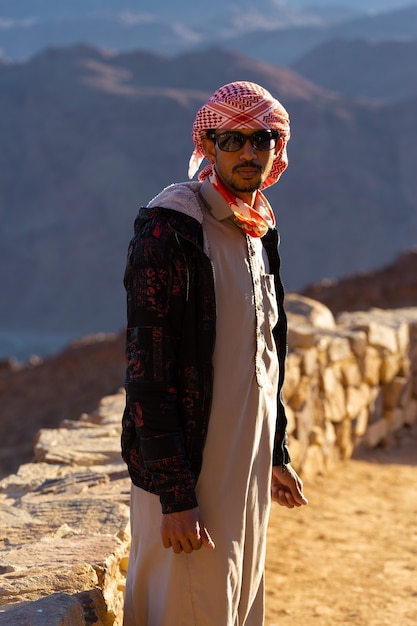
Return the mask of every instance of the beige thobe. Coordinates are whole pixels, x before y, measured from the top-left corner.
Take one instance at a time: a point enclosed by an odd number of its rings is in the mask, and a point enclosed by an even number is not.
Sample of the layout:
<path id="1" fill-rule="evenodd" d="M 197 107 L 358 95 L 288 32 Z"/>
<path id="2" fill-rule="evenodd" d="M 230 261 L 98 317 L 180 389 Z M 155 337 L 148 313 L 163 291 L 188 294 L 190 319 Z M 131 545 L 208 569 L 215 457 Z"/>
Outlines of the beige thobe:
<path id="1" fill-rule="evenodd" d="M 217 316 L 213 398 L 202 468 L 196 490 L 202 517 L 216 547 L 214 551 L 203 548 L 190 554 L 175 554 L 162 546 L 160 534 L 161 511 L 158 497 L 133 486 L 131 503 L 132 543 L 126 592 L 125 626 L 261 626 L 264 622 L 264 570 L 267 526 L 269 514 L 272 449 L 275 429 L 278 364 L 272 329 L 276 322 L 277 313 L 273 277 L 267 273 L 266 260 L 260 239 L 248 237 L 232 222 L 230 208 L 209 183 L 203 183 L 202 193 L 212 212 L 205 211 L 203 225 L 215 274 Z"/>

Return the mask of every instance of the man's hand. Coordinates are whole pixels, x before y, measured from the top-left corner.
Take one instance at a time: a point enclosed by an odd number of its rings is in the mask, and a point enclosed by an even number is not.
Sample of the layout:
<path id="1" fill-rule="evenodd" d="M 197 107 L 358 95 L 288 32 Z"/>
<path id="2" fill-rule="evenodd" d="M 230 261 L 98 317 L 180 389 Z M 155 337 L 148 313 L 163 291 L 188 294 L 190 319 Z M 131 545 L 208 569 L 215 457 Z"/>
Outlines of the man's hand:
<path id="1" fill-rule="evenodd" d="M 290 464 L 286 464 L 284 472 L 280 466 L 273 467 L 272 472 L 271 492 L 272 500 L 283 506 L 290 508 L 298 507 L 307 504 L 308 500 L 303 496 L 303 483 L 295 471 Z"/>
<path id="2" fill-rule="evenodd" d="M 174 552 L 178 554 L 182 552 L 190 553 L 194 550 L 198 550 L 203 546 L 210 549 L 214 549 L 215 545 L 208 532 L 201 518 L 199 508 L 196 508 L 175 513 L 164 514 L 162 518 L 161 529 L 161 535 L 163 544 L 166 549 L 172 547 Z"/>

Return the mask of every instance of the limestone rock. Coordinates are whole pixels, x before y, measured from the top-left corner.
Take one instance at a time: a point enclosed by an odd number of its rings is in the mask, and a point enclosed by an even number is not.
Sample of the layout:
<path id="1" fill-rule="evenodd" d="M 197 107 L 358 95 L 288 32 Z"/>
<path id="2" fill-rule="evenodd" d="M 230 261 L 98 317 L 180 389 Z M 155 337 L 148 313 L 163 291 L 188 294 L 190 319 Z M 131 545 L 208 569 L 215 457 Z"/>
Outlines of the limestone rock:
<path id="1" fill-rule="evenodd" d="M 345 391 L 337 375 L 333 369 L 329 367 L 323 372 L 322 379 L 322 384 L 325 397 L 324 400 L 325 418 L 333 422 L 339 422 L 343 420 L 346 415 L 346 402 Z"/>
<path id="2" fill-rule="evenodd" d="M 384 406 L 388 409 L 394 409 L 397 405 L 402 404 L 402 396 L 407 387 L 408 382 L 406 378 L 402 377 L 395 377 L 390 383 L 383 385 L 383 398 Z"/>
<path id="3" fill-rule="evenodd" d="M 325 473 L 325 464 L 323 455 L 322 448 L 318 445 L 313 444 L 308 447 L 305 456 L 303 463 L 303 478 L 311 479 L 318 475 Z"/>
<path id="4" fill-rule="evenodd" d="M 401 354 L 388 354 L 383 357 L 380 370 L 380 378 L 382 383 L 390 383 L 399 372 L 402 366 L 402 358 Z"/>
<path id="5" fill-rule="evenodd" d="M 348 387 L 346 391 L 346 409 L 348 417 L 352 420 L 358 417 L 363 410 L 368 406 L 370 394 L 369 389 L 365 384 L 359 388 L 355 387 Z"/>
<path id="6" fill-rule="evenodd" d="M 297 323 L 290 320 L 288 326 L 288 345 L 290 350 L 294 350 L 297 348 L 306 349 L 314 347 L 316 342 L 316 337 L 314 329 L 306 324 Z"/>
<path id="7" fill-rule="evenodd" d="M 386 419 L 381 418 L 368 426 L 364 436 L 364 442 L 367 447 L 371 448 L 375 447 L 385 440 L 387 436 L 388 432 L 388 423 Z"/>
<path id="8" fill-rule="evenodd" d="M 374 310 L 373 311 L 345 313 L 341 314 L 338 318 L 339 323 L 354 329 L 364 330 L 367 334 L 369 343 L 375 347 L 384 349 L 393 354 L 397 352 L 404 352 L 409 342 L 409 328 L 404 318 L 404 314 L 395 315 L 388 311 Z"/>
<path id="9" fill-rule="evenodd" d="M 86 624 L 82 607 L 75 597 L 64 593 L 55 593 L 33 602 L 22 602 L 15 606 L 10 605 L 0 608 L 0 626 L 84 626 Z"/>
<path id="10" fill-rule="evenodd" d="M 330 362 L 334 363 L 345 360 L 351 357 L 352 355 L 349 342 L 347 338 L 338 336 L 333 336 L 330 340 L 328 350 L 328 354 Z"/>
<path id="11" fill-rule="evenodd" d="M 285 299 L 286 312 L 291 323 L 298 324 L 304 324 L 312 326 L 316 328 L 331 329 L 335 329 L 335 319 L 329 308 L 317 301 L 294 293 L 288 293 Z"/>
<path id="12" fill-rule="evenodd" d="M 80 422 L 75 428 L 63 428 L 52 430 L 41 429 L 35 442 L 35 461 L 65 464 L 75 464 L 87 466 L 105 464 L 120 460 L 120 426 L 110 429 L 97 425 Z"/>
<path id="13" fill-rule="evenodd" d="M 304 350 L 302 354 L 301 368 L 302 374 L 303 374 L 309 377 L 313 376 L 316 370 L 318 357 L 317 350 L 316 348 L 309 348 Z"/>
<path id="14" fill-rule="evenodd" d="M 286 373 L 283 388 L 283 392 L 284 398 L 288 401 L 292 396 L 297 388 L 300 381 L 301 374 L 300 369 L 300 364 L 301 360 L 300 356 L 294 353 L 290 353 L 287 357 L 286 364 Z"/>
<path id="15" fill-rule="evenodd" d="M 367 407 L 362 409 L 353 421 L 352 427 L 355 438 L 354 441 L 355 445 L 359 441 L 366 431 L 369 421 L 369 412 Z"/>
<path id="16" fill-rule="evenodd" d="M 407 405 L 404 410 L 404 424 L 411 426 L 417 422 L 417 400 L 413 398 L 410 401 Z"/>
<path id="17" fill-rule="evenodd" d="M 355 386 L 360 386 L 362 382 L 362 375 L 358 364 L 356 360 L 352 359 L 348 359 L 340 364 L 340 369 L 342 377 L 343 384 L 347 387 L 348 386 L 354 387 Z"/>
<path id="18" fill-rule="evenodd" d="M 371 386 L 379 385 L 380 380 L 380 375 L 382 360 L 378 351 L 375 347 L 369 345 L 366 349 L 365 356 L 363 364 L 364 374 L 364 381 Z"/>

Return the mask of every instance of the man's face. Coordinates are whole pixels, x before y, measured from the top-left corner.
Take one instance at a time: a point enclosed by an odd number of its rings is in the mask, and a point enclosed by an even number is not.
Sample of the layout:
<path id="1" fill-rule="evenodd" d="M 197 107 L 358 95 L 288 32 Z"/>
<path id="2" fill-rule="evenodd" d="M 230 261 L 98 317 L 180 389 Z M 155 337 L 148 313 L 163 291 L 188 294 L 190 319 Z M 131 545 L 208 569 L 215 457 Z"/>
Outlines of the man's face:
<path id="1" fill-rule="evenodd" d="M 208 138 L 203 140 L 203 145 L 206 157 L 215 165 L 216 172 L 224 185 L 235 195 L 251 205 L 254 192 L 258 190 L 270 173 L 275 157 L 281 148 L 283 143 L 282 139 L 278 139 L 276 146 L 270 150 L 256 150 L 248 139 L 240 149 L 232 152 L 222 151 L 213 140 Z M 249 137 L 256 131 L 244 129 L 237 129 L 240 134 Z"/>

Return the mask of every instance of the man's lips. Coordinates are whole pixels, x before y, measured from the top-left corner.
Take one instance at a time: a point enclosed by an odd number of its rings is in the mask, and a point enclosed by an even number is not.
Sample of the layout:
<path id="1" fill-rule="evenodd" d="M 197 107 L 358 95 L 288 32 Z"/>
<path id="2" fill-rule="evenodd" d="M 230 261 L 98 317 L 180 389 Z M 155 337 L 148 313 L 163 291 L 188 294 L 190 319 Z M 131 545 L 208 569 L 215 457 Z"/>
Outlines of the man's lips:
<path id="1" fill-rule="evenodd" d="M 236 166 L 234 169 L 235 172 L 244 177 L 251 177 L 259 175 L 261 172 L 261 168 L 257 166 L 252 165 L 248 166 L 243 165 L 239 166 Z"/>

